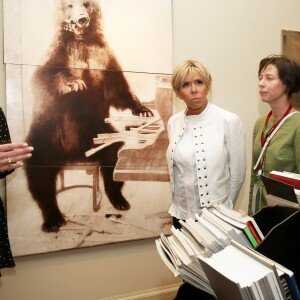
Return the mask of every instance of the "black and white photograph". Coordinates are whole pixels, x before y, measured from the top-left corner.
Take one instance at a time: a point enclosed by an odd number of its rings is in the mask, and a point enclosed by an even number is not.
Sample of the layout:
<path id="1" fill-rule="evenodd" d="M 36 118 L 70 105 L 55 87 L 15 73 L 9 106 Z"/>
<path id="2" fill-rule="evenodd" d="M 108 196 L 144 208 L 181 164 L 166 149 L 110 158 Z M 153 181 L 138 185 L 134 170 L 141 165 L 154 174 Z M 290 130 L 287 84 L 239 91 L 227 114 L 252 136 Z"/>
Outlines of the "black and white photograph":
<path id="1" fill-rule="evenodd" d="M 4 0 L 4 62 L 6 66 L 6 97 L 8 122 L 13 125 L 10 130 L 12 140 L 24 140 L 34 148 L 31 158 L 6 181 L 7 195 L 7 215 L 11 247 L 14 257 L 150 238 L 169 232 L 171 220 L 167 212 L 170 204 L 169 178 L 165 156 L 168 143 L 166 125 L 172 111 L 172 91 L 170 83 L 170 75 L 172 71 L 172 32 L 171 1 L 123 0 L 44 0 Z"/>

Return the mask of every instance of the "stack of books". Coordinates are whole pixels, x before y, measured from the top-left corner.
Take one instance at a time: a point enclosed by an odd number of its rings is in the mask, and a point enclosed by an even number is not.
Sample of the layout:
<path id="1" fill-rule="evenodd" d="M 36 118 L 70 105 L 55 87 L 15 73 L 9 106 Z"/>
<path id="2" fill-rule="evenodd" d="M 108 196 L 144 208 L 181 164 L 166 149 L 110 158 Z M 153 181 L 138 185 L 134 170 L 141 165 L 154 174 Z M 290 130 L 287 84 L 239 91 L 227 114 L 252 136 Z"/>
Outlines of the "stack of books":
<path id="1" fill-rule="evenodd" d="M 171 230 L 172 234 L 168 236 L 161 234 L 160 238 L 156 239 L 156 246 L 160 256 L 168 268 L 173 272 L 174 276 L 178 277 L 196 287 L 207 292 L 222 300 L 243 299 L 300 299 L 300 292 L 293 272 L 276 262 L 259 253 L 255 249 L 265 238 L 254 218 L 249 216 L 242 212 L 230 209 L 222 204 L 218 204 L 209 209 L 203 209 L 203 213 L 195 215 L 195 220 L 189 218 L 186 222 L 180 221 L 182 226 L 180 230 L 172 226 Z"/>
<path id="2" fill-rule="evenodd" d="M 295 189 L 300 190 L 300 174 L 298 174 L 290 172 L 282 171 L 284 172 L 278 171 L 271 171 L 270 173 L 270 177 L 277 180 L 284 182 L 293 186 L 294 188 Z"/>
<path id="3" fill-rule="evenodd" d="M 287 206 L 296 208 L 300 208 L 300 175 L 298 174 L 289 172 L 271 171 L 268 176 L 261 176 L 263 182 L 267 193 L 267 201 L 268 205 L 276 205 Z"/>
<path id="4" fill-rule="evenodd" d="M 284 172 L 276 171 L 271 171 L 270 174 L 270 178 L 287 184 L 293 187 L 298 201 L 299 204 L 300 202 L 300 174 L 298 174 L 290 172 L 282 171 Z"/>

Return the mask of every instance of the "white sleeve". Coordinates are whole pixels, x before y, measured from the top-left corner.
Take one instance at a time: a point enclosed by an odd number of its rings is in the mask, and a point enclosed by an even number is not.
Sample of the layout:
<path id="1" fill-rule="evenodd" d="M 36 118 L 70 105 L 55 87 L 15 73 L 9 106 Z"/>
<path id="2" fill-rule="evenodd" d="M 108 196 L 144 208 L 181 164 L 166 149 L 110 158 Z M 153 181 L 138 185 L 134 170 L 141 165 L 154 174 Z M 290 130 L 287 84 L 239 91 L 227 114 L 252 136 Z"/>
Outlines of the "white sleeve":
<path id="1" fill-rule="evenodd" d="M 229 162 L 230 178 L 230 187 L 228 201 L 231 208 L 233 208 L 236 202 L 243 183 L 245 178 L 246 170 L 247 166 L 246 163 L 245 140 L 245 136 L 244 129 L 242 123 L 240 119 L 237 115 L 233 115 L 233 116 L 230 120 L 228 131 L 228 141 L 227 146 Z"/>

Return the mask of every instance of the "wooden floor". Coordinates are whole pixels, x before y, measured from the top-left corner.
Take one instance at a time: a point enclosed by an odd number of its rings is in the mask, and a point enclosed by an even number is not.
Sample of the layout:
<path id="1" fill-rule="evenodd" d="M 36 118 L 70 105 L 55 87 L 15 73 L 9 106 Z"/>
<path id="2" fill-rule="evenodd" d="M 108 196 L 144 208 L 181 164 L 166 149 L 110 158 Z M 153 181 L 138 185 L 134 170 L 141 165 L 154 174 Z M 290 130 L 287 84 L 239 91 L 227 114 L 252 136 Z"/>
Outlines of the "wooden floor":
<path id="1" fill-rule="evenodd" d="M 156 237 L 162 232 L 166 234 L 170 231 L 171 220 L 167 212 L 169 205 L 169 182 L 146 182 L 126 181 L 122 192 L 131 205 L 130 211 L 118 211 L 111 205 L 103 191 L 103 185 L 100 177 L 100 187 L 103 192 L 99 211 L 94 213 L 92 202 L 92 189 L 86 188 L 79 188 L 68 190 L 58 194 L 58 202 L 61 210 L 66 216 L 68 220 L 67 225 L 63 226 L 58 233 L 44 233 L 41 229 L 42 219 L 40 211 L 27 189 L 23 170 L 17 170 L 7 181 L 7 192 L 8 226 L 11 245 L 14 256 L 19 256 L 57 251 L 112 243 Z M 93 178 L 82 171 L 65 171 L 65 185 L 71 184 L 91 184 Z"/>

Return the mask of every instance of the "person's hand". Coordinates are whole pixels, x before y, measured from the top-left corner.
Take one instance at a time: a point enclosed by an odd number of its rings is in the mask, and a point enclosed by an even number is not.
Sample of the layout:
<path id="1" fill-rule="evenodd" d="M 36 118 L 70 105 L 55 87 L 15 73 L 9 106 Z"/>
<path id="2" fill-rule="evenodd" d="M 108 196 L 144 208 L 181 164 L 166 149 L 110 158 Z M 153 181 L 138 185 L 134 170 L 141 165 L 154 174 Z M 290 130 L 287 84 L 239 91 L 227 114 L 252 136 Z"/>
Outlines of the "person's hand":
<path id="1" fill-rule="evenodd" d="M 20 167 L 24 165 L 22 161 L 32 156 L 31 152 L 35 149 L 24 142 L 20 142 L 22 143 L 12 143 L 4 144 L 0 145 L 0 171 L 3 171 L 12 170 Z"/>

